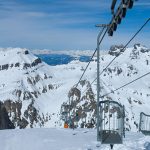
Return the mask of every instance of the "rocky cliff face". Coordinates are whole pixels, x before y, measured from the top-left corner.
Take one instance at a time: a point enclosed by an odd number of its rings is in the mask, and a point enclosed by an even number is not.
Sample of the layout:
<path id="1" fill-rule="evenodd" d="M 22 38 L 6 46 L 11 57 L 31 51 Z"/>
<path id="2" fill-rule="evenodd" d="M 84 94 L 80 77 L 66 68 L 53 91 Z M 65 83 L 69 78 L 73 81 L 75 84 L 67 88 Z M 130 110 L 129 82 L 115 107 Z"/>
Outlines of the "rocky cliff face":
<path id="1" fill-rule="evenodd" d="M 79 87 L 87 89 L 88 90 L 84 92 L 86 93 L 81 93 L 81 91 L 77 88 L 73 88 L 69 91 L 68 98 L 69 98 L 71 107 L 70 112 L 72 114 L 71 116 L 71 120 L 72 120 L 79 123 L 78 124 L 77 126 L 84 128 L 84 127 L 88 128 L 92 128 L 95 127 L 96 118 L 96 103 L 95 96 L 92 89 L 90 82 L 85 80 L 83 80 L 79 83 Z"/>
<path id="2" fill-rule="evenodd" d="M 8 113 L 6 109 L 4 104 L 1 102 L 0 103 L 0 130 L 5 129 L 14 129 L 15 128 L 14 125 L 9 118 Z"/>

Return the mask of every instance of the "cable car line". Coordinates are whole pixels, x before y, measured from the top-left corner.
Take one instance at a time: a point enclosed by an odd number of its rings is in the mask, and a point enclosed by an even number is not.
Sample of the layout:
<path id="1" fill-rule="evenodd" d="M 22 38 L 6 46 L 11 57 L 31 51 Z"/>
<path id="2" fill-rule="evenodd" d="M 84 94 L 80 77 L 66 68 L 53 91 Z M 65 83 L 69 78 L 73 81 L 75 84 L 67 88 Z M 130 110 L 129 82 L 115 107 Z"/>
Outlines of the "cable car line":
<path id="1" fill-rule="evenodd" d="M 100 45 L 106 35 L 108 30 L 108 26 L 102 26 L 104 28 L 100 31 L 99 36 L 100 37 L 100 40 L 98 41 L 98 43 Z M 88 63 L 78 82 L 76 85 L 74 85 L 74 88 L 77 88 L 78 85 L 78 86 L 83 77 L 85 73 L 86 72 L 88 67 L 88 68 L 95 54 L 97 52 L 97 49 L 96 48 L 93 54 L 91 57 L 90 61 Z M 70 105 L 70 99 L 67 101 L 67 103 L 69 102 L 69 105 Z M 73 108 L 75 112 L 75 107 Z M 105 30 L 105 28 L 107 29 Z M 103 32 L 105 32 L 103 33 Z M 106 27 L 107 27 L 107 28 Z"/>
<path id="2" fill-rule="evenodd" d="M 79 80 L 75 87 L 76 89 L 82 79 L 85 73 L 91 62 L 97 50 L 96 48 L 93 54 L 90 59 L 90 60 L 87 65 L 85 69 L 84 70 L 84 71 Z"/>
<path id="3" fill-rule="evenodd" d="M 150 17 L 142 26 L 134 35 L 127 43 L 124 47 L 123 49 L 125 49 L 131 42 L 140 32 L 141 30 L 142 32 L 142 30 L 150 20 Z M 149 74 L 150 74 L 150 72 L 146 74 L 128 83 L 116 89 L 114 92 L 132 83 L 136 81 Z M 115 57 L 102 71 L 100 74 L 101 75 L 111 64 L 117 57 Z M 91 85 L 95 82 L 97 78 L 95 79 L 94 79 L 92 83 L 91 84 Z M 88 88 L 82 93 L 84 93 L 90 88 Z M 111 93 L 107 93 L 107 95 L 112 93 L 114 91 L 109 92 Z M 99 97 L 101 98 L 105 96 L 105 95 L 101 96 Z M 119 56 L 121 52 L 122 51 L 120 51 Z"/>
<path id="4" fill-rule="evenodd" d="M 114 91 L 113 89 L 112 91 L 101 96 L 100 98 L 102 98 L 110 94 L 114 93 L 114 92 L 119 90 L 129 85 L 142 78 L 150 74 L 150 72 L 149 72 L 145 74 L 127 83 L 118 88 L 117 87 Z"/>
<path id="5" fill-rule="evenodd" d="M 87 65 L 85 69 L 84 70 L 84 71 L 79 80 L 75 87 L 76 88 L 77 88 L 84 75 L 90 64 L 97 50 L 96 48 L 93 54 L 90 59 L 90 60 Z M 99 45 L 100 45 L 104 38 L 106 34 L 108 29 L 106 29 L 99 43 Z M 103 27 L 103 31 L 102 29 L 101 34 L 103 33 L 104 29 Z"/>
<path id="6" fill-rule="evenodd" d="M 125 50 L 127 49 L 125 49 L 131 42 L 142 30 L 150 20 L 150 17 L 140 28 L 132 37 L 127 43 L 122 50 L 126 51 Z M 120 55 L 122 51 L 120 51 L 119 54 L 119 56 L 118 55 L 113 58 L 105 68 L 104 68 L 100 74 L 101 76 L 102 74 L 113 62 L 116 58 L 120 56 Z M 91 85 L 97 80 L 97 76 L 91 83 Z M 88 88 L 82 93 L 84 93 L 90 88 Z"/>
<path id="7" fill-rule="evenodd" d="M 127 49 L 125 49 L 131 42 L 140 32 L 147 24 L 150 20 L 150 17 L 140 28 L 132 37 L 127 43 L 121 50 L 118 54 L 118 55 L 113 58 L 108 65 L 104 68 L 100 74 L 101 75 L 112 63 L 118 56 L 119 55 L 120 55 L 123 50 L 123 52 Z"/>
<path id="8" fill-rule="evenodd" d="M 104 71 L 107 71 L 107 68 L 113 63 L 115 59 L 121 55 L 123 53 L 124 53 L 127 47 L 131 42 L 142 30 L 148 23 L 150 21 L 150 17 L 137 31 L 132 37 L 120 51 L 106 66 L 100 73 L 99 71 L 100 69 L 99 64 L 100 66 L 99 51 L 99 46 L 103 40 L 107 32 L 108 32 L 108 35 L 113 36 L 113 30 L 116 31 L 117 27 L 116 21 L 115 23 L 113 19 L 103 34 L 104 28 L 103 29 L 98 36 L 100 39 L 97 40 L 97 45 L 98 45 L 90 59 L 77 83 L 77 84 L 74 85 L 73 88 L 77 88 L 86 72 L 92 60 L 96 53 L 97 51 L 97 77 L 92 81 L 91 86 L 86 89 L 82 94 L 88 90 L 97 79 L 97 114 L 99 114 L 99 109 L 100 107 L 100 112 L 104 113 L 104 115 L 107 114 L 108 116 L 108 129 L 105 129 L 106 124 L 104 119 L 104 130 L 103 127 L 103 123 L 98 122 L 99 119 L 101 120 L 99 121 L 103 121 L 103 117 L 98 115 L 97 116 L 98 119 L 97 120 L 97 141 L 100 141 L 100 137 L 101 139 L 101 143 L 104 144 L 110 144 L 111 149 L 113 149 L 113 144 L 122 144 L 123 140 L 123 135 L 125 135 L 124 124 L 125 114 L 125 110 L 124 105 L 122 105 L 115 101 L 109 101 L 111 100 L 103 101 L 99 101 L 99 98 L 103 98 L 108 95 L 113 93 L 129 85 L 146 76 L 150 74 L 150 72 L 147 73 L 125 84 L 120 87 L 115 89 L 116 90 L 111 90 L 111 92 L 109 92 L 101 96 L 100 91 L 100 84 L 99 80 Z M 122 9 L 126 11 L 126 7 L 123 6 L 127 4 L 127 3 L 124 2 L 124 0 L 122 0 Z M 112 7 L 111 6 L 112 10 L 113 10 L 117 1 L 118 0 L 113 0 Z M 108 105 L 108 115 L 107 113 L 106 105 Z M 75 110 L 76 106 L 73 106 L 73 110 L 75 113 Z M 133 5 L 133 1 L 132 0 L 130 1 L 130 0 L 127 2 L 132 2 L 131 4 Z M 111 123 L 113 124 L 113 128 L 110 128 Z M 130 5 L 127 7 L 129 8 L 133 7 Z M 75 122 L 74 119 L 73 117 L 73 122 Z M 69 113 L 70 115 L 70 111 L 69 109 Z M 101 105 L 105 104 L 104 105 L 104 106 Z M 124 17 L 126 16 L 121 16 Z M 73 94 L 72 97 L 73 99 Z M 119 114 L 121 113 L 122 115 Z M 105 115 L 104 118 L 105 120 Z M 117 126 L 116 124 L 117 121 Z M 102 34 L 102 38 L 101 36 Z"/>

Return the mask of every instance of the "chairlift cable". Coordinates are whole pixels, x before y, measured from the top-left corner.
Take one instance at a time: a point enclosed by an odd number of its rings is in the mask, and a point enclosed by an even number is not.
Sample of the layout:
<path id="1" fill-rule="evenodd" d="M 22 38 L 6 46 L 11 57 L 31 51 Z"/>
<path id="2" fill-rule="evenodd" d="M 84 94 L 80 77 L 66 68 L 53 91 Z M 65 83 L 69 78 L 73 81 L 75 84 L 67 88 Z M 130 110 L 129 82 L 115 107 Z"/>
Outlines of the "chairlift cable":
<path id="1" fill-rule="evenodd" d="M 75 88 L 77 88 L 84 75 L 90 64 L 93 58 L 96 53 L 97 49 L 95 49 L 95 50 L 90 59 L 90 60 L 87 65 L 85 69 L 84 70 L 84 71 L 81 76 L 79 80 L 75 86 Z M 75 114 L 75 107 L 73 105 L 73 110 Z M 70 104 L 70 97 L 69 100 L 67 102 L 69 101 L 69 106 Z M 70 115 L 70 111 L 72 110 L 69 110 L 69 117 Z M 73 118 L 73 123 L 74 124 L 74 119 Z M 73 130 L 74 128 L 74 126 L 75 125 L 73 125 Z M 73 97 L 71 98 L 73 99 Z M 72 101 L 73 101 L 74 100 L 72 100 Z M 74 117 L 75 117 L 75 116 L 74 115 Z"/>
<path id="2" fill-rule="evenodd" d="M 114 90 L 113 90 L 110 92 L 101 96 L 100 98 L 104 98 L 103 97 L 113 93 L 116 91 L 117 91 L 129 85 L 142 78 L 150 74 L 150 72 L 147 73 L 129 82 Z"/>
<path id="3" fill-rule="evenodd" d="M 87 65 L 85 69 L 78 82 L 75 86 L 76 89 L 82 79 L 84 75 L 92 60 L 97 50 L 96 48 L 93 54 L 90 59 L 90 60 Z M 101 32 L 101 34 L 104 32 L 104 34 L 102 36 L 100 42 L 99 40 L 99 45 L 100 45 L 104 38 L 108 30 L 108 27 L 105 31 L 105 33 L 104 31 L 105 28 L 103 28 Z M 75 107 L 73 108 L 74 110 L 75 112 Z"/>
<path id="4" fill-rule="evenodd" d="M 123 50 L 123 53 L 126 49 L 126 48 L 131 42 L 140 32 L 146 25 L 150 20 L 150 17 L 140 28 L 132 37 L 127 43 L 121 50 L 118 54 L 118 55 L 113 58 L 108 65 L 104 68 L 100 74 L 101 75 L 112 63 L 118 56 L 119 55 L 120 55 Z"/>
<path id="5" fill-rule="evenodd" d="M 96 48 L 93 54 L 90 59 L 90 60 L 87 65 L 85 69 L 84 70 L 84 71 L 79 80 L 75 87 L 76 89 L 82 79 L 84 75 L 90 64 L 92 60 L 96 53 L 97 49 Z M 100 45 L 104 38 L 106 34 L 108 29 L 106 29 L 99 43 L 99 45 Z M 101 32 L 102 34 L 104 30 L 104 27 Z"/>
<path id="6" fill-rule="evenodd" d="M 150 17 L 141 27 L 132 37 L 123 48 L 122 50 L 126 51 L 125 50 L 125 49 L 131 42 L 140 32 L 141 30 L 142 32 L 142 30 L 150 20 Z M 108 65 L 104 68 L 100 74 L 101 76 L 102 74 L 113 62 L 118 56 L 117 56 L 113 58 Z M 97 76 L 91 83 L 91 85 L 97 80 Z M 90 88 L 88 88 L 82 93 L 84 93 Z M 121 52 L 120 50 L 119 55 L 120 57 Z"/>
<path id="7" fill-rule="evenodd" d="M 90 59 L 90 60 L 87 65 L 85 69 L 84 70 L 84 71 L 79 80 L 75 87 L 76 89 L 82 79 L 85 73 L 91 62 L 97 50 L 96 48 L 93 54 Z"/>

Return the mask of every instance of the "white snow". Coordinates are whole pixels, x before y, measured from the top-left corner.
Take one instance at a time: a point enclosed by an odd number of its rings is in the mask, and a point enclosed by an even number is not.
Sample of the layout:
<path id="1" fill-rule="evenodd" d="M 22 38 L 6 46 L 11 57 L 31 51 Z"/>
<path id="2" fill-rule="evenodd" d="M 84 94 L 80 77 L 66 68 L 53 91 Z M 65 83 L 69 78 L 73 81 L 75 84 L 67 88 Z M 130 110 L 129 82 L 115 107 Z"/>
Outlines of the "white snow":
<path id="1" fill-rule="evenodd" d="M 111 146 L 107 145 L 101 145 L 101 143 L 96 141 L 96 130 L 94 129 L 77 129 L 73 130 L 69 129 L 53 128 L 47 128 L 43 129 L 25 129 L 21 130 L 17 129 L 13 130 L 0 130 L 0 149 L 3 150 L 109 150 Z M 150 146 L 150 136 L 145 136 L 140 133 L 128 132 L 126 132 L 126 136 L 123 143 L 124 144 L 114 145 L 114 150 L 149 150 Z"/>

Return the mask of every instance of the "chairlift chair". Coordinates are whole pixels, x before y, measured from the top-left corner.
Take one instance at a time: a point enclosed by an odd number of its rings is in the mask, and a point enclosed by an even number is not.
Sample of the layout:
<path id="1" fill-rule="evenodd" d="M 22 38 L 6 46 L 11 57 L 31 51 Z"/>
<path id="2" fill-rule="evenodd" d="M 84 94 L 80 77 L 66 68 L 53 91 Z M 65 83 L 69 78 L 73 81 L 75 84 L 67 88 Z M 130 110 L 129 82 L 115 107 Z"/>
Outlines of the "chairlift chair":
<path id="1" fill-rule="evenodd" d="M 113 101 L 106 100 L 108 101 L 102 101 L 99 103 L 100 113 L 100 127 L 99 125 L 100 131 L 100 135 L 101 143 L 104 144 L 111 144 L 109 145 L 118 144 L 122 144 L 123 142 L 123 136 L 125 135 L 124 128 L 124 116 L 125 118 L 124 106 L 123 106 L 117 102 Z"/>
<path id="2" fill-rule="evenodd" d="M 139 127 L 139 131 L 143 133 L 145 135 L 150 135 L 150 115 L 148 115 L 143 112 L 141 112 L 140 115 L 140 120 Z"/>

